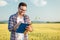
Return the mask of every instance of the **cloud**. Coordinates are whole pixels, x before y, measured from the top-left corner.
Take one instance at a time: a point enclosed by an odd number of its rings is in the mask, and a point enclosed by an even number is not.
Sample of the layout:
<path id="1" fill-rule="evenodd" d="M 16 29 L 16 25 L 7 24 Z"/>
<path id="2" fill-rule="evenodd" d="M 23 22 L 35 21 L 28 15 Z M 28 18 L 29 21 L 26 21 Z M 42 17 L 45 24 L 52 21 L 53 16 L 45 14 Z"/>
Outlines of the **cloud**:
<path id="1" fill-rule="evenodd" d="M 41 6 L 45 6 L 47 3 L 47 1 L 45 0 L 41 0 Z"/>
<path id="2" fill-rule="evenodd" d="M 30 0 L 31 2 L 32 3 L 36 6 L 41 6 L 42 7 L 46 5 L 47 5 L 47 0 Z"/>
<path id="3" fill-rule="evenodd" d="M 0 0 L 0 6 L 6 6 L 8 3 L 6 1 L 2 0 Z"/>
<path id="4" fill-rule="evenodd" d="M 15 2 L 18 2 L 18 0 L 15 0 Z"/>

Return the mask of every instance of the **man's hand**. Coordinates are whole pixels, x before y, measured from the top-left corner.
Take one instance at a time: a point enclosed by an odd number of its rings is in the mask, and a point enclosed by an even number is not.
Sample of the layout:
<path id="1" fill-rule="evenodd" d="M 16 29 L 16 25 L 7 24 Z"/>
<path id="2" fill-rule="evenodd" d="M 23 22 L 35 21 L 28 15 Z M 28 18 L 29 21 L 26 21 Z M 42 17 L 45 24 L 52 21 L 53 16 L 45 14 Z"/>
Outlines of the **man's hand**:
<path id="1" fill-rule="evenodd" d="M 26 30 L 30 31 L 30 32 L 34 31 L 32 29 L 32 26 L 30 25 L 28 26 L 27 26 Z"/>
<path id="2" fill-rule="evenodd" d="M 14 31 L 16 31 L 16 30 L 19 26 L 21 23 L 20 21 L 19 23 L 17 23 L 14 27 Z"/>
<path id="3" fill-rule="evenodd" d="M 24 33 L 25 36 L 28 32 L 29 31 L 30 32 L 34 31 L 32 30 L 32 26 L 30 24 L 28 27 L 27 25 L 26 31 Z"/>

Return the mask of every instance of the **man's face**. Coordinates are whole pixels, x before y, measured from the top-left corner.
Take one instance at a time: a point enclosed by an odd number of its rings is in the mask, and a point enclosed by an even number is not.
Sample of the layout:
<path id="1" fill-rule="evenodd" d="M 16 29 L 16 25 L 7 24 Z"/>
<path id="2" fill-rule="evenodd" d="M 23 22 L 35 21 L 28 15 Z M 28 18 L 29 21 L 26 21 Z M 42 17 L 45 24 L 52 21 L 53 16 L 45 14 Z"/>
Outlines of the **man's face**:
<path id="1" fill-rule="evenodd" d="M 27 7 L 26 6 L 22 6 L 19 8 L 18 9 L 19 14 L 24 15 L 26 11 Z"/>

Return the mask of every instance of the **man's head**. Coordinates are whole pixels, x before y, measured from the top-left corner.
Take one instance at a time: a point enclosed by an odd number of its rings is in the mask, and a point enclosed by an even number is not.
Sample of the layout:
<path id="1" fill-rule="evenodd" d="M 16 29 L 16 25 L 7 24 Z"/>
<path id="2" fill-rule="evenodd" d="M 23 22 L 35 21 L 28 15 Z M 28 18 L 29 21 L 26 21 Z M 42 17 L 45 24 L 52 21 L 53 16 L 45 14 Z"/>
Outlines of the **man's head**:
<path id="1" fill-rule="evenodd" d="M 21 2 L 20 4 L 19 2 L 18 8 L 18 12 L 20 15 L 24 15 L 27 9 L 27 4 L 23 2 Z"/>

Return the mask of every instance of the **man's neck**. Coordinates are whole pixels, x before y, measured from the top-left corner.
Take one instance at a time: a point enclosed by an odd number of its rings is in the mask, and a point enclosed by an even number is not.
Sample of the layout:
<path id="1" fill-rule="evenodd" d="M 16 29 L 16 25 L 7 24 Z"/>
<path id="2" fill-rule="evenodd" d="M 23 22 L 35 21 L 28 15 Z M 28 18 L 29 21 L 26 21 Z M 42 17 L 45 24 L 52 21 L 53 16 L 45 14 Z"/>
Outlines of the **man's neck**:
<path id="1" fill-rule="evenodd" d="M 22 18 L 24 16 L 18 13 L 18 17 Z"/>

